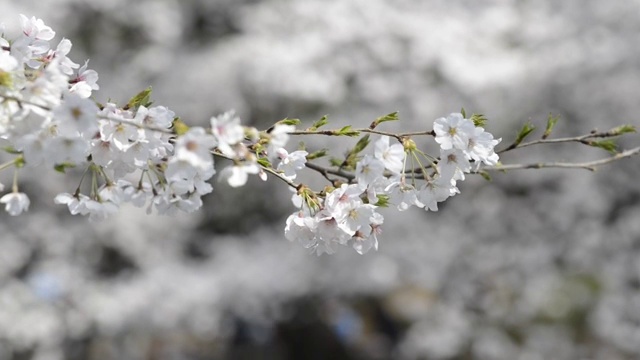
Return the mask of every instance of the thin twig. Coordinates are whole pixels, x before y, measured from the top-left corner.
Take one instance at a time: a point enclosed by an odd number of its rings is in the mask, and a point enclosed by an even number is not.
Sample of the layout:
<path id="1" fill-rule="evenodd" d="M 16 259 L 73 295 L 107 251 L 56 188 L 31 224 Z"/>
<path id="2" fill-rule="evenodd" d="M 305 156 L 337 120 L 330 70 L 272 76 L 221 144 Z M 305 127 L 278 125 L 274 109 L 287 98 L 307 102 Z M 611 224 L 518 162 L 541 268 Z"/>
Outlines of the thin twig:
<path id="1" fill-rule="evenodd" d="M 283 181 L 292 188 L 297 190 L 300 186 L 301 185 L 297 184 L 285 177 L 280 173 L 273 169 L 259 164 L 260 167 L 265 171 L 273 175 L 279 179 Z"/>
<path id="2" fill-rule="evenodd" d="M 507 147 L 503 149 L 495 152 L 499 154 L 512 150 L 526 147 L 540 144 L 563 143 L 574 142 L 578 142 L 586 145 L 590 145 L 587 140 L 597 138 L 601 138 L 614 137 L 622 135 L 622 134 L 614 132 L 594 132 L 588 134 L 574 137 L 570 137 L 549 139 L 540 139 L 528 142 L 524 142 L 519 144 L 514 143 Z"/>
<path id="3" fill-rule="evenodd" d="M 331 177 L 329 175 L 329 169 L 327 169 L 321 166 L 311 163 L 308 162 L 304 165 L 306 165 L 306 167 L 319 173 L 333 185 L 335 186 L 336 184 L 339 180 Z"/>
<path id="4" fill-rule="evenodd" d="M 514 164 L 490 166 L 482 168 L 482 170 L 493 171 L 520 170 L 523 169 L 559 168 L 567 168 L 584 169 L 592 171 L 595 171 L 597 167 L 630 157 L 640 153 L 640 147 L 636 147 L 619 153 L 609 158 L 602 159 L 588 162 L 576 163 L 548 162 L 524 164 Z"/>

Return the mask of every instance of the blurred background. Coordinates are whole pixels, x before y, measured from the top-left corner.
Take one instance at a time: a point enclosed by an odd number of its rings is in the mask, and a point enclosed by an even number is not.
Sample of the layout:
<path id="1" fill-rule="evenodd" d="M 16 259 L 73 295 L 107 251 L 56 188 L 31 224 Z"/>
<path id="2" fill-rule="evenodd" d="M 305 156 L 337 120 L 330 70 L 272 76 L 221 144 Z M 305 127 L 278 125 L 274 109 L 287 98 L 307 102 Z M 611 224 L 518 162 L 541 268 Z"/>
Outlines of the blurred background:
<path id="1" fill-rule="evenodd" d="M 140 209 L 126 207 L 111 219 L 94 225 L 53 203 L 54 194 L 73 190 L 77 179 L 52 172 L 24 172 L 20 188 L 32 198 L 31 211 L 15 219 L 0 213 L 0 359 L 124 359 L 159 360 L 252 359 L 640 359 L 640 168 L 637 157 L 591 172 L 580 170 L 532 170 L 494 174 L 492 183 L 475 176 L 460 184 L 461 194 L 448 200 L 437 213 L 383 211 L 385 222 L 379 251 L 361 256 L 346 247 L 333 256 L 316 257 L 283 238 L 284 220 L 294 209 L 289 200 L 290 192 L 281 183 L 253 181 L 240 190 L 215 182 L 204 208 L 195 214 L 171 217 L 148 216 Z M 561 116 L 556 135 L 573 136 L 626 123 L 640 125 L 640 1 L 556 0 L 137 0 L 0 0 L 0 20 L 10 29 L 19 29 L 18 13 L 39 17 L 74 44 L 70 58 L 80 63 L 90 57 L 90 66 L 100 74 L 98 99 L 122 102 L 151 84 L 156 104 L 168 106 L 190 124 L 206 124 L 211 116 L 235 108 L 245 123 L 264 128 L 285 117 L 301 118 L 307 125 L 328 113 L 334 127 L 349 124 L 366 127 L 376 117 L 398 110 L 403 121 L 383 124 L 388 131 L 431 129 L 433 120 L 463 108 L 489 117 L 488 130 L 508 144 L 527 119 L 542 127 L 549 113 Z M 532 147 L 504 154 L 504 163 L 544 160 L 581 161 L 608 156 L 602 151 L 571 146 Z M 352 143 L 306 139 L 311 150 L 330 146 L 338 156 Z M 620 145 L 629 147 L 640 142 L 635 134 Z M 0 182 L 10 183 L 10 173 L 1 173 Z"/>

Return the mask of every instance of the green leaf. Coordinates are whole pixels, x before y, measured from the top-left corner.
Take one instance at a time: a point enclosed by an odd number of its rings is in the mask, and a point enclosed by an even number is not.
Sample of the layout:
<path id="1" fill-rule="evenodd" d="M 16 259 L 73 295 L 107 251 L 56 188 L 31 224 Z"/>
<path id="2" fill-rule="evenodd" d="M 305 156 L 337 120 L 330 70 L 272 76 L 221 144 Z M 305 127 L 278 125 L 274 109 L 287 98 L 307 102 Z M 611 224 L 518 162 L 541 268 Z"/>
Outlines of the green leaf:
<path id="1" fill-rule="evenodd" d="M 277 124 L 290 125 L 298 126 L 301 122 L 299 119 L 292 119 L 286 118 L 277 122 Z"/>
<path id="2" fill-rule="evenodd" d="M 621 135 L 627 133 L 633 133 L 637 132 L 635 126 L 627 124 L 613 128 L 607 132 L 616 135 Z"/>
<path id="3" fill-rule="evenodd" d="M 172 123 L 172 128 L 174 133 L 179 136 L 184 134 L 189 130 L 189 126 L 180 119 L 180 117 L 175 117 Z"/>
<path id="4" fill-rule="evenodd" d="M 343 165 L 344 160 L 332 157 L 332 158 L 329 159 L 330 164 L 335 167 L 339 167 Z"/>
<path id="5" fill-rule="evenodd" d="M 140 92 L 131 98 L 127 104 L 125 109 L 137 109 L 141 106 L 147 107 L 151 105 L 150 97 L 152 92 L 152 88 L 148 86 L 148 88 Z"/>
<path id="6" fill-rule="evenodd" d="M 317 130 L 328 123 L 328 117 L 329 116 L 325 115 L 324 116 L 313 124 L 308 130 L 311 131 L 315 131 Z"/>
<path id="7" fill-rule="evenodd" d="M 270 162 L 266 157 L 261 157 L 263 158 L 258 158 L 257 162 L 262 166 L 267 168 L 271 168 L 272 166 Z"/>
<path id="8" fill-rule="evenodd" d="M 461 113 L 464 119 L 465 117 L 466 119 L 466 112 L 464 108 L 461 108 L 460 114 Z"/>
<path id="9" fill-rule="evenodd" d="M 473 114 L 470 119 L 471 120 L 472 120 L 476 128 L 477 127 L 485 127 L 487 120 L 487 118 L 482 114 Z"/>
<path id="10" fill-rule="evenodd" d="M 558 121 L 560 117 L 558 116 L 555 117 L 551 114 L 549 114 L 547 121 L 545 130 L 542 136 L 542 140 L 543 139 L 549 138 L 547 137 L 550 136 L 553 129 Z"/>
<path id="11" fill-rule="evenodd" d="M 26 164 L 26 162 L 23 155 L 20 155 L 14 159 L 14 166 L 17 168 L 23 168 Z"/>
<path id="12" fill-rule="evenodd" d="M 361 152 L 367 147 L 370 142 L 370 137 L 368 134 L 366 135 L 360 139 L 358 141 L 352 151 L 353 152 L 357 153 L 356 154 Z"/>
<path id="13" fill-rule="evenodd" d="M 388 207 L 389 205 L 390 197 L 387 195 L 377 195 L 377 200 L 378 200 L 374 205 L 381 207 Z"/>
<path id="14" fill-rule="evenodd" d="M 370 129 L 374 129 L 381 123 L 391 121 L 397 121 L 399 120 L 398 111 L 396 111 L 380 117 L 373 121 L 369 127 Z"/>
<path id="15" fill-rule="evenodd" d="M 600 148 L 614 155 L 618 153 L 617 147 L 617 143 L 614 140 L 610 139 L 606 139 L 608 140 L 594 141 L 589 141 L 587 144 L 591 146 Z"/>
<path id="16" fill-rule="evenodd" d="M 306 156 L 307 161 L 313 160 L 319 158 L 326 156 L 328 152 L 328 149 L 322 149 L 309 154 L 309 155 Z"/>
<path id="17" fill-rule="evenodd" d="M 376 122 L 380 123 L 384 122 L 393 121 L 398 121 L 399 119 L 399 113 L 400 112 L 397 111 L 393 112 L 383 116 L 376 119 Z"/>
<path id="18" fill-rule="evenodd" d="M 487 171 L 479 171 L 478 174 L 484 178 L 484 179 L 488 181 L 492 181 L 492 179 L 490 175 Z"/>
<path id="19" fill-rule="evenodd" d="M 57 164 L 54 166 L 54 170 L 56 171 L 64 174 L 68 168 L 74 168 L 76 165 L 72 163 L 68 162 L 62 162 L 64 163 Z"/>
<path id="20" fill-rule="evenodd" d="M 8 88 L 12 88 L 13 86 L 13 82 L 12 78 L 11 73 L 1 70 L 0 71 L 0 86 Z"/>
<path id="21" fill-rule="evenodd" d="M 346 154 L 345 161 L 339 166 L 350 168 L 355 168 L 357 162 L 359 158 L 358 154 L 364 150 L 368 145 L 370 141 L 369 136 L 368 134 L 359 139 L 354 147 Z"/>
<path id="22" fill-rule="evenodd" d="M 13 155 L 21 154 L 22 152 L 17 150 L 12 146 L 8 146 L 3 148 L 4 151 L 10 154 L 15 154 Z"/>
<path id="23" fill-rule="evenodd" d="M 527 121 L 522 128 L 518 134 L 514 143 L 516 145 L 520 144 L 522 141 L 536 129 L 536 127 L 532 125 L 529 121 Z"/>
<path id="24" fill-rule="evenodd" d="M 352 126 L 350 125 L 348 125 L 341 128 L 341 129 L 337 131 L 336 135 L 353 137 L 358 136 L 360 133 L 361 132 L 352 130 Z"/>

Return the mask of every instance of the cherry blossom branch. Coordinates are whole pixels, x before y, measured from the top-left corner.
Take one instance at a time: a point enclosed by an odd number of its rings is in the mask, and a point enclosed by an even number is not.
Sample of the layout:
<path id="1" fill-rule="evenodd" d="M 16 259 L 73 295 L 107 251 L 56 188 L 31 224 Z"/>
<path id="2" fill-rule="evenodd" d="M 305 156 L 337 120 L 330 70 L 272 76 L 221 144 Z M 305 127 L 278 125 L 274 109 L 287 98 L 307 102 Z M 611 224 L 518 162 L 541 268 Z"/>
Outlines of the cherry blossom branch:
<path id="1" fill-rule="evenodd" d="M 354 129 L 349 127 L 348 129 L 328 130 L 300 130 L 289 132 L 290 135 L 314 135 L 337 136 L 357 136 L 361 133 L 366 133 L 392 137 L 401 142 L 405 138 L 413 136 L 423 136 L 427 135 L 431 136 L 435 136 L 434 131 L 420 131 L 399 133 L 395 133 L 377 130 L 369 128 L 358 128 Z"/>
<path id="2" fill-rule="evenodd" d="M 581 168 L 590 170 L 640 153 L 640 147 L 621 152 L 610 138 L 635 131 L 633 126 L 625 125 L 603 132 L 594 131 L 583 136 L 547 139 L 558 119 L 550 115 L 542 139 L 524 142 L 536 127 L 526 123 L 511 145 L 500 151 L 494 149 L 501 141 L 485 130 L 486 118 L 479 114 L 453 113 L 433 121 L 433 130 L 394 133 L 376 129 L 382 122 L 400 120 L 396 111 L 378 118 L 365 128 L 354 128 L 350 125 L 338 129 L 318 130 L 328 123 L 326 115 L 304 130 L 295 130 L 301 120 L 284 118 L 265 131 L 242 125 L 239 117 L 232 111 L 209 118 L 209 125 L 188 127 L 165 106 L 152 106 L 151 87 L 139 92 L 123 106 L 111 103 L 101 105 L 91 99 L 92 91 L 98 89 L 96 72 L 73 62 L 67 55 L 71 42 L 65 38 L 56 47 L 48 43 L 56 33 L 39 19 L 22 16 L 23 30 L 17 39 L 6 39 L 0 33 L 0 87 L 11 94 L 0 94 L 4 106 L 0 106 L 0 136 L 10 144 L 5 150 L 17 157 L 1 167 L 49 166 L 62 173 L 66 168 L 89 163 L 92 189 L 85 195 L 78 188 L 73 194 L 61 193 L 53 201 L 67 206 L 72 214 L 88 215 L 90 220 L 100 220 L 117 211 L 120 205 L 127 202 L 161 214 L 197 211 L 203 204 L 201 197 L 215 190 L 208 181 L 216 174 L 233 188 L 245 185 L 249 175 L 257 175 L 265 181 L 269 173 L 297 191 L 291 202 L 297 209 L 287 219 L 284 232 L 286 239 L 300 241 L 304 247 L 319 254 L 334 252 L 333 245 L 350 245 L 361 254 L 377 246 L 384 218 L 376 209 L 391 206 L 403 211 L 413 206 L 432 211 L 438 211 L 437 204 L 461 192 L 457 184 L 465 179 L 465 174 L 518 169 L 561 168 Z M 611 158 L 581 163 L 545 162 L 530 164 L 500 165 L 500 153 L 531 145 L 574 142 L 612 152 Z M 327 149 L 310 154 L 303 148 L 288 153 L 286 147 L 290 137 L 304 135 L 360 137 L 342 158 L 330 158 L 330 167 L 311 162 L 329 154 Z M 19 191 L 16 170 L 12 192 L 0 198 L 10 215 L 18 215 L 29 208 L 29 198 Z M 294 180 L 305 167 L 317 173 L 332 184 L 317 192 Z M 412 138 L 431 135 L 440 147 L 435 157 L 422 151 Z M 224 158 L 232 162 L 218 172 L 213 157 Z M 143 172 L 136 186 L 125 177 Z M 22 122 L 26 114 L 33 118 L 26 130 Z"/>

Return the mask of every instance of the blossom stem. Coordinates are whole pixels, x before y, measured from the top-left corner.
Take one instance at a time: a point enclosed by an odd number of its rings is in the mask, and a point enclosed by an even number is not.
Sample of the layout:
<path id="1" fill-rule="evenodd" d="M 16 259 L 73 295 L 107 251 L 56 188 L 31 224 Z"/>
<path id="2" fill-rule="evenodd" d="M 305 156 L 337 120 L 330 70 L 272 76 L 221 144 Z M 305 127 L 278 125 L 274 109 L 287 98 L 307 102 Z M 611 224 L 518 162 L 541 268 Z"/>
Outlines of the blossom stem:
<path id="1" fill-rule="evenodd" d="M 0 171 L 5 169 L 16 164 L 18 158 L 16 158 L 12 160 L 4 163 L 2 164 L 0 164 Z"/>
<path id="2" fill-rule="evenodd" d="M 17 193 L 18 191 L 18 169 L 16 168 L 15 167 L 14 172 L 12 188 L 13 193 Z"/>
<path id="3" fill-rule="evenodd" d="M 86 175 L 90 168 L 90 166 L 88 166 L 83 173 L 80 180 L 77 188 L 74 194 L 75 197 L 78 197 L 80 193 L 81 186 L 83 182 Z"/>

